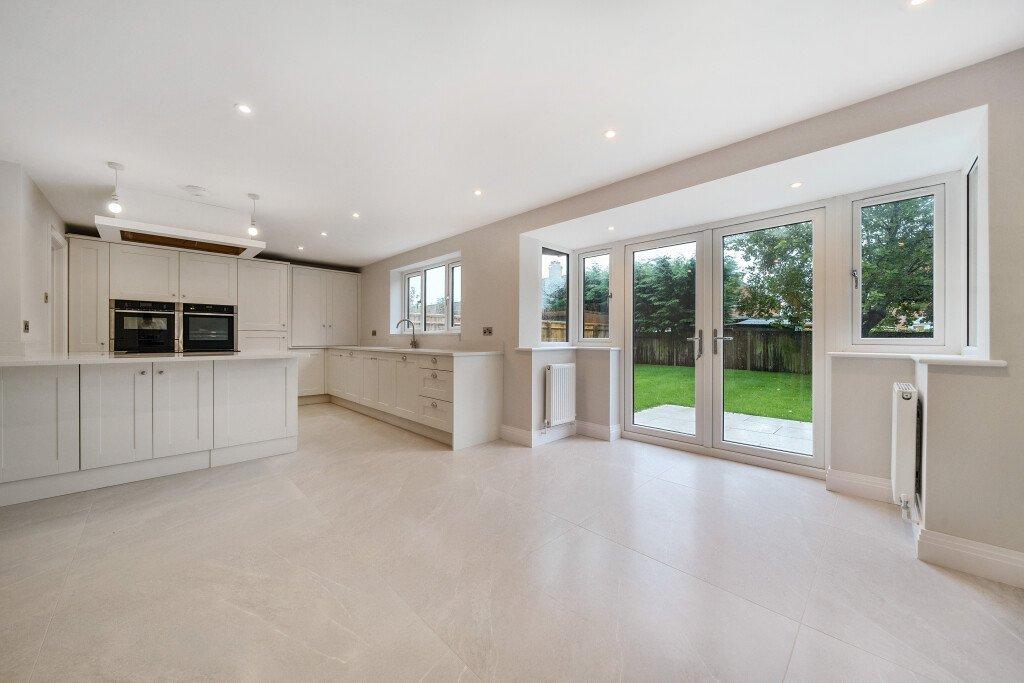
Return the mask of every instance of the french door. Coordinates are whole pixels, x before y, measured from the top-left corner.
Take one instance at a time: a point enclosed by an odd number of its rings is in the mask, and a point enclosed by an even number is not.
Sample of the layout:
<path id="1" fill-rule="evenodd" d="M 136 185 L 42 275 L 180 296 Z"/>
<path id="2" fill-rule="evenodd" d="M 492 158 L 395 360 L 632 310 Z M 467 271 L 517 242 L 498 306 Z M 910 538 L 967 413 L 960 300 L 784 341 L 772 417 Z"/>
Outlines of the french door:
<path id="1" fill-rule="evenodd" d="M 822 467 L 822 449 L 815 446 L 814 413 L 820 398 L 821 345 L 814 335 L 822 283 L 814 246 L 824 232 L 824 210 L 815 210 L 702 229 L 626 248 L 627 319 L 624 429 L 630 432 L 809 466 Z"/>

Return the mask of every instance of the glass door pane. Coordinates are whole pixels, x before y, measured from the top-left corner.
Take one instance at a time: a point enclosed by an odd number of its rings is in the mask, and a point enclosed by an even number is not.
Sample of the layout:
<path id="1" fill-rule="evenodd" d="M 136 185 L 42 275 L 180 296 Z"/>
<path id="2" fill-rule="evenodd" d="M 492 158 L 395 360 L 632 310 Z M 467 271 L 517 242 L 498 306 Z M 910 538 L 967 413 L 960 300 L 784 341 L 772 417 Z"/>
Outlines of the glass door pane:
<path id="1" fill-rule="evenodd" d="M 691 241 L 632 251 L 632 425 L 684 435 L 697 436 L 699 380 L 696 370 L 697 346 L 693 341 L 697 325 L 698 275 L 697 242 Z"/>
<path id="2" fill-rule="evenodd" d="M 737 445 L 811 457 L 813 449 L 812 404 L 813 220 L 809 220 L 744 231 L 727 228 L 715 232 L 720 249 L 716 268 L 720 275 L 718 298 L 722 308 L 714 351 L 717 357 L 715 382 L 716 408 L 716 439 L 724 449 Z"/>

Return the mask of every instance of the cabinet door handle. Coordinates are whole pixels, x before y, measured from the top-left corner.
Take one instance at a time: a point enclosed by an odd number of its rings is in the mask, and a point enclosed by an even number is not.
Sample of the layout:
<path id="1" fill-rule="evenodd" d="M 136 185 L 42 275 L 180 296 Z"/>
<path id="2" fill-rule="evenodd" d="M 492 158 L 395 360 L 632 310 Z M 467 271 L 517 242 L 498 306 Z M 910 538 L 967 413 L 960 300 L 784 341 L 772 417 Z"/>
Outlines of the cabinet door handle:
<path id="1" fill-rule="evenodd" d="M 402 355 L 402 359 L 403 361 L 407 360 L 407 355 Z"/>
<path id="2" fill-rule="evenodd" d="M 437 362 L 437 358 L 433 356 L 431 360 L 432 364 L 436 364 Z"/>
<path id="3" fill-rule="evenodd" d="M 437 377 L 438 377 L 436 372 L 432 372 L 432 376 L 431 374 L 432 379 L 437 379 Z"/>
<path id="4" fill-rule="evenodd" d="M 147 374 L 147 371 L 145 370 L 141 370 L 140 373 L 140 375 L 144 375 L 143 376 Z"/>
<path id="5" fill-rule="evenodd" d="M 158 373 L 158 375 L 163 375 L 165 371 L 163 370 L 159 370 Z M 144 375 L 144 370 L 143 373 Z"/>
<path id="6" fill-rule="evenodd" d="M 286 327 L 286 323 L 282 323 L 281 325 L 282 327 Z"/>
<path id="7" fill-rule="evenodd" d="M 436 409 L 438 406 L 437 402 L 435 401 L 434 400 L 431 404 L 431 407 Z"/>

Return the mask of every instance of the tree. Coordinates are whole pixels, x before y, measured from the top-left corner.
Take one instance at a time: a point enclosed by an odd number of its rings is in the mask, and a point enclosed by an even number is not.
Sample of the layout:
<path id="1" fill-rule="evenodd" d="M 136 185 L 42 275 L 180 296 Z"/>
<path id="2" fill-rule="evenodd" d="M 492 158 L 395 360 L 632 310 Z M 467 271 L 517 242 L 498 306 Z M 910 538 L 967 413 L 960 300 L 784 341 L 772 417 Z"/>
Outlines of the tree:
<path id="1" fill-rule="evenodd" d="M 725 252 L 745 264 L 740 274 L 742 282 L 739 294 L 733 307 L 725 307 L 727 321 L 730 316 L 764 318 L 772 320 L 778 326 L 793 329 L 804 329 L 812 321 L 813 280 L 812 223 L 809 221 L 733 235 L 726 238 Z"/>

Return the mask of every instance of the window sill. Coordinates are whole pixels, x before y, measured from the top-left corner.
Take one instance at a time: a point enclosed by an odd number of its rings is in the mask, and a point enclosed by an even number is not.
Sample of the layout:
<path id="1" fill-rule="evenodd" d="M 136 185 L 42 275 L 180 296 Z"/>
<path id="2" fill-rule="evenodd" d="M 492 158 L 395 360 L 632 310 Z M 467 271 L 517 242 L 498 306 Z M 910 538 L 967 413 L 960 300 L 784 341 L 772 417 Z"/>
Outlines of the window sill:
<path id="1" fill-rule="evenodd" d="M 968 366 L 981 367 L 1006 367 L 1008 362 L 1001 360 L 986 359 L 972 356 L 941 354 L 866 352 L 859 352 L 839 351 L 837 352 L 828 352 L 827 356 L 832 357 L 883 360 L 906 360 L 926 365 Z"/>

